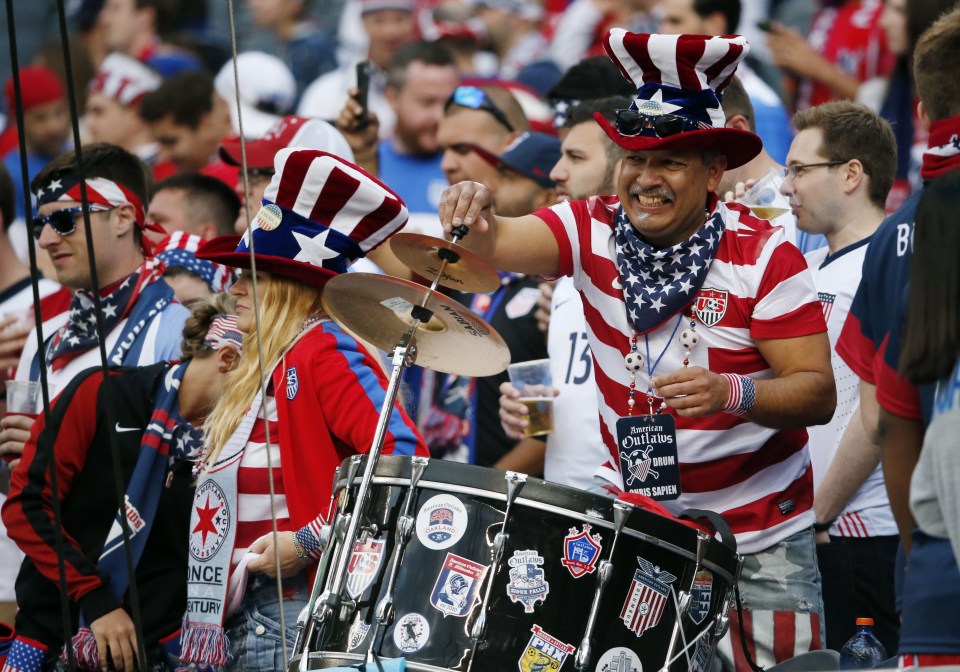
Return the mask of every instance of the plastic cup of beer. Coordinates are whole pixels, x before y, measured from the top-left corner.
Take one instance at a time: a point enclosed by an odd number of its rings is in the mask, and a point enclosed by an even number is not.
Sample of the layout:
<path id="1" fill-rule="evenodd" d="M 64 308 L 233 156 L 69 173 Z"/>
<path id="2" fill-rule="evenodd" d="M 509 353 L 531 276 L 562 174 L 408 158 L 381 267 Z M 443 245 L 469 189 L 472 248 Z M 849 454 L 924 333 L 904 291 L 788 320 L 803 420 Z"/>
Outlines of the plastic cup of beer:
<path id="1" fill-rule="evenodd" d="M 749 188 L 738 201 L 750 208 L 754 215 L 761 219 L 772 220 L 790 211 L 788 207 L 783 206 L 779 191 L 779 172 L 772 167 L 767 173 Z M 781 203 L 776 203 L 780 199 Z"/>
<path id="2" fill-rule="evenodd" d="M 552 383 L 550 364 L 550 359 L 542 359 L 516 363 L 507 366 L 511 385 L 519 391 L 520 395 L 519 401 L 527 407 L 529 423 L 523 432 L 527 436 L 538 436 L 550 433 L 553 428 L 553 412 L 554 390 Z"/>
<path id="3" fill-rule="evenodd" d="M 35 418 L 39 415 L 42 409 L 42 393 L 41 384 L 34 381 L 6 380 L 6 409 L 5 416 L 20 415 Z M 12 454 L 4 454 L 3 459 L 8 462 L 20 456 Z"/>

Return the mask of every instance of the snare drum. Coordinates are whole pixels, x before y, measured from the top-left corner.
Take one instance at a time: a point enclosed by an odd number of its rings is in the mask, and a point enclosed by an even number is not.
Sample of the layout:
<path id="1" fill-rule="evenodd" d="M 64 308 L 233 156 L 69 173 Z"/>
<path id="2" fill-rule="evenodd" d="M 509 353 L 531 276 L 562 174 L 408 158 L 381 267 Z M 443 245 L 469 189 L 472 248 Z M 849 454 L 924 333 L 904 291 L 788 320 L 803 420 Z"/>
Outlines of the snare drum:
<path id="1" fill-rule="evenodd" d="M 378 462 L 361 536 L 349 554 L 346 592 L 357 604 L 345 621 L 335 617 L 319 627 L 315 640 L 307 643 L 309 670 L 356 664 L 371 650 L 383 658 L 405 657 L 409 670 L 501 671 L 519 668 L 523 672 L 573 670 L 578 659 L 587 670 L 605 672 L 652 672 L 667 666 L 671 671 L 705 668 L 726 625 L 725 616 L 741 558 L 726 545 L 679 522 L 639 509 L 620 505 L 628 515 L 618 534 L 613 500 L 528 477 L 507 512 L 508 489 L 503 471 L 431 459 L 410 498 L 415 527 L 401 554 L 396 552 L 399 518 L 411 487 L 411 458 L 384 456 Z M 399 559 L 391 620 L 378 628 L 374 610 L 388 588 L 392 566 Z M 350 482 L 345 478 L 337 482 L 338 502 L 353 502 L 362 467 Z M 498 532 L 503 534 L 498 562 L 496 551 Z M 589 650 L 581 644 L 588 635 Z"/>

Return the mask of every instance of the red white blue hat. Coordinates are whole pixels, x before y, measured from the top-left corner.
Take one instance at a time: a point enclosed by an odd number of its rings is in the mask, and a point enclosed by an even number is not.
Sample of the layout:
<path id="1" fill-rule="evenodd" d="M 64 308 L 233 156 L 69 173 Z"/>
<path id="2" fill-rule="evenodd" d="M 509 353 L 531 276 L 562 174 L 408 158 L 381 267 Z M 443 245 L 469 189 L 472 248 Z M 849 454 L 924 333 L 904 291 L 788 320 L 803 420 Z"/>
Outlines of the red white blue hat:
<path id="1" fill-rule="evenodd" d="M 721 105 L 722 93 L 733 77 L 739 64 L 750 50 L 743 36 L 667 35 L 629 33 L 622 29 L 612 29 L 604 38 L 604 49 L 625 77 L 637 87 L 637 96 L 629 109 L 620 113 L 616 124 L 612 124 L 598 114 L 594 116 L 605 132 L 616 144 L 629 150 L 714 150 L 726 155 L 728 169 L 746 164 L 762 150 L 760 137 L 747 131 L 725 128 L 726 118 Z"/>
<path id="2" fill-rule="evenodd" d="M 212 239 L 200 248 L 196 257 L 239 268 L 250 268 L 249 250 L 252 242 L 258 270 L 293 278 L 312 284 L 323 285 L 330 278 L 347 271 L 350 265 L 381 244 L 405 225 L 408 219 L 408 210 L 402 199 L 380 181 L 359 167 L 335 155 L 318 150 L 289 148 L 278 151 L 275 160 L 275 173 L 264 194 L 263 205 L 243 237 L 229 236 Z"/>

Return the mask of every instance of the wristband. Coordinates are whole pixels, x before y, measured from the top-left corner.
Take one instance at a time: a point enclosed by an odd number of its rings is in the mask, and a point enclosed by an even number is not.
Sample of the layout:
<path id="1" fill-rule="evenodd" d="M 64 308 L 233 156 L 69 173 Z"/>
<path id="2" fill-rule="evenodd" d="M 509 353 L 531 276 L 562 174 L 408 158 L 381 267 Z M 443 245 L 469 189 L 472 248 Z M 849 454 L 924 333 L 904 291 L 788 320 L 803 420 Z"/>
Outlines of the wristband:
<path id="1" fill-rule="evenodd" d="M 308 524 L 294 533 L 294 539 L 302 550 L 307 558 L 306 562 L 313 560 L 319 559 L 322 549 L 319 538 L 315 534 L 311 528 L 311 524 Z"/>
<path id="2" fill-rule="evenodd" d="M 815 535 L 823 532 L 829 532 L 829 530 L 833 525 L 836 519 L 835 518 L 828 521 L 822 523 L 816 522 L 812 525 Z"/>
<path id="3" fill-rule="evenodd" d="M 727 402 L 722 410 L 727 413 L 739 416 L 743 415 L 752 409 L 756 400 L 756 390 L 754 381 L 750 377 L 737 374 L 729 374 L 723 373 L 722 376 L 727 380 L 729 393 Z"/>

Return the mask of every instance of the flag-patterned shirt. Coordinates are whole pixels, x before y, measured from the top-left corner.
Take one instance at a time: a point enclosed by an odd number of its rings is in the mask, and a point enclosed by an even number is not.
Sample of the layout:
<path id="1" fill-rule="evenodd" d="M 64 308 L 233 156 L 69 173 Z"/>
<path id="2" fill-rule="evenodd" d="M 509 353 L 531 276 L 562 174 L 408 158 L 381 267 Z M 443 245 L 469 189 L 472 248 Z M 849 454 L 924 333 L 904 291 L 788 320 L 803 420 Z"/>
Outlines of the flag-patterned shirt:
<path id="1" fill-rule="evenodd" d="M 752 554 L 812 525 L 812 473 L 804 429 L 780 430 L 763 427 L 734 415 L 720 413 L 704 418 L 676 418 L 682 496 L 665 504 L 674 514 L 692 506 L 722 513 L 736 534 L 740 551 Z M 750 215 L 746 207 L 720 204 L 712 215 L 721 219 L 725 230 L 700 294 L 713 296 L 713 326 L 697 321 L 701 342 L 691 353 L 690 364 L 721 373 L 740 373 L 760 380 L 776 376 L 755 345 L 757 340 L 799 337 L 826 331 L 823 314 L 804 260 L 797 249 L 786 242 L 782 230 Z M 622 488 L 616 440 L 616 419 L 627 415 L 629 374 L 624 365 L 633 332 L 627 320 L 621 282 L 614 259 L 614 219 L 619 203 L 616 197 L 595 197 L 586 201 L 568 202 L 535 213 L 549 225 L 560 246 L 560 274 L 572 276 L 584 302 L 587 330 L 595 364 L 602 438 L 612 456 L 597 474 Z M 673 337 L 674 319 L 649 334 L 649 361 L 664 353 L 654 376 L 681 369 L 685 350 Z M 648 378 L 646 367 L 637 373 L 637 388 L 645 391 Z M 641 393 L 638 409 L 647 408 Z"/>

